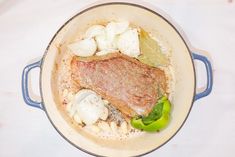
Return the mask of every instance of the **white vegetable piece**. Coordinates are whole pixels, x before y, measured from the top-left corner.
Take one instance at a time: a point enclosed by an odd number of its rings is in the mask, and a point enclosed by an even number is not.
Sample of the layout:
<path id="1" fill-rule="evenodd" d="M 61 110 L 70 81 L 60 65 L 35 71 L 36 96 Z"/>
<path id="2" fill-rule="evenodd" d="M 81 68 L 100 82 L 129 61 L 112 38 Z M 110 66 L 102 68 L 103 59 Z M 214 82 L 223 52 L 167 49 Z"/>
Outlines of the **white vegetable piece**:
<path id="1" fill-rule="evenodd" d="M 106 52 L 110 52 L 107 50 L 113 50 L 117 49 L 117 35 L 122 33 L 128 29 L 129 23 L 126 21 L 122 22 L 112 22 L 108 23 L 106 27 L 105 26 L 105 31 L 101 33 L 100 34 L 95 36 L 95 39 L 97 43 L 98 48 L 100 51 L 105 50 Z"/>
<path id="2" fill-rule="evenodd" d="M 74 117 L 78 115 L 82 122 L 83 122 L 88 125 L 93 124 L 100 118 L 104 120 L 106 120 L 108 116 L 108 110 L 105 106 L 103 101 L 100 96 L 98 96 L 95 92 L 90 90 L 84 89 L 85 90 L 80 90 L 75 96 L 72 107 L 71 108 L 70 114 L 74 116 Z"/>
<path id="3" fill-rule="evenodd" d="M 120 34 L 124 32 L 128 29 L 129 23 L 130 22 L 124 21 L 120 22 L 112 22 L 108 23 L 106 27 L 107 37 L 109 38 L 113 38 L 113 36 Z"/>
<path id="4" fill-rule="evenodd" d="M 121 34 L 120 35 L 117 42 L 117 46 L 120 51 L 125 54 L 132 57 L 138 57 L 138 55 L 140 55 L 139 41 L 137 29 L 130 29 L 132 30 L 127 30 L 127 31 Z"/>
<path id="5" fill-rule="evenodd" d="M 106 54 L 118 52 L 118 50 L 112 49 L 108 49 L 106 50 L 102 50 L 97 52 L 96 54 L 97 56 L 106 55 Z"/>
<path id="6" fill-rule="evenodd" d="M 95 41 L 92 37 L 91 39 L 84 39 L 77 42 L 73 43 L 69 45 L 68 46 L 68 47 L 75 55 L 83 57 L 91 56 L 96 52 L 97 46 Z"/>
<path id="7" fill-rule="evenodd" d="M 93 94 L 91 94 L 84 98 L 78 105 L 77 112 L 82 121 L 87 124 L 93 124 L 99 119 L 102 114 L 105 107 L 104 106 L 103 102 L 100 98 Z"/>
<path id="8" fill-rule="evenodd" d="M 113 42 L 117 40 L 113 35 L 113 38 L 108 38 L 107 34 L 105 33 L 100 35 L 99 35 L 95 37 L 95 39 L 97 43 L 98 48 L 100 51 L 104 50 L 113 49 L 117 49 L 116 42 Z"/>
<path id="9" fill-rule="evenodd" d="M 94 25 L 90 27 L 89 27 L 86 32 L 85 35 L 86 38 L 92 38 L 96 36 L 101 35 L 105 33 L 105 27 L 101 25 Z"/>
<path id="10" fill-rule="evenodd" d="M 74 97 L 74 99 L 72 103 L 71 104 L 69 111 L 69 112 L 72 117 L 75 113 L 78 107 L 78 104 L 86 97 L 91 94 L 95 94 L 95 92 L 87 89 L 83 89 L 83 90 L 78 91 Z"/>

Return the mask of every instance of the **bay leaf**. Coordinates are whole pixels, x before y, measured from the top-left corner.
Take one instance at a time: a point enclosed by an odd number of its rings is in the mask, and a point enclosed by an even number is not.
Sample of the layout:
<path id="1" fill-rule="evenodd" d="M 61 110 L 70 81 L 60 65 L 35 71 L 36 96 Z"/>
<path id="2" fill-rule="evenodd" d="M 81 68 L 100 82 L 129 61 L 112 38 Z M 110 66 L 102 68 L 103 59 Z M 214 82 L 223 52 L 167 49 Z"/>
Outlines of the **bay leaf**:
<path id="1" fill-rule="evenodd" d="M 151 38 L 147 32 L 142 29 L 141 29 L 139 37 L 140 45 L 141 54 L 137 59 L 143 63 L 144 63 L 151 66 L 155 67 L 160 66 L 165 66 L 169 64 L 169 60 L 165 54 L 163 54 L 159 45 L 155 40 Z"/>

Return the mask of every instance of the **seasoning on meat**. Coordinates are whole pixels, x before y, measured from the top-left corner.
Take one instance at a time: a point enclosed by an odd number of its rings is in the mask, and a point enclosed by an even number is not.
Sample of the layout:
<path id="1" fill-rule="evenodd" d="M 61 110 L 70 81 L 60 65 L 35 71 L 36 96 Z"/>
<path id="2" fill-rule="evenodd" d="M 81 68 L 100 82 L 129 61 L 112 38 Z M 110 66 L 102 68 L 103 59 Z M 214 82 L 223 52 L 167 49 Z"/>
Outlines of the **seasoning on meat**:
<path id="1" fill-rule="evenodd" d="M 119 53 L 112 53 L 107 55 L 102 56 L 80 57 L 73 57 L 71 62 L 72 78 L 82 88 L 87 88 L 93 90 L 107 100 L 124 114 L 130 117 L 137 115 L 145 115 L 149 113 L 157 101 L 166 91 L 166 77 L 164 71 L 154 67 L 152 67 L 142 63 L 136 59 L 130 57 Z"/>

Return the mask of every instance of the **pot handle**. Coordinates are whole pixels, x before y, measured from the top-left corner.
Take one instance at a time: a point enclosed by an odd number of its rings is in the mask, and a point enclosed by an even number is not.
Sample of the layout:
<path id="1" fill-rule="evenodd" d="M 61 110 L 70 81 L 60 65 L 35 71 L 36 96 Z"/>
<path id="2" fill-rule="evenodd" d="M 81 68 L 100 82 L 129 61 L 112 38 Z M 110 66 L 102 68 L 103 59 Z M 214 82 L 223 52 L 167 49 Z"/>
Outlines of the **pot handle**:
<path id="1" fill-rule="evenodd" d="M 28 65 L 23 69 L 22 78 L 22 92 L 23 98 L 26 104 L 30 106 L 38 108 L 43 110 L 42 103 L 43 102 L 38 102 L 34 100 L 31 99 L 29 95 L 28 86 L 28 75 L 30 71 L 31 70 L 38 67 L 39 69 L 41 65 L 41 61 L 42 60 L 38 61 L 34 63 Z"/>
<path id="2" fill-rule="evenodd" d="M 195 98 L 194 96 L 194 101 L 195 101 L 210 94 L 212 90 L 213 82 L 213 78 L 212 67 L 210 61 L 204 56 L 193 53 L 192 54 L 194 60 L 198 60 L 205 64 L 207 75 L 207 82 L 206 89 L 203 91 L 199 93 L 196 93 Z"/>

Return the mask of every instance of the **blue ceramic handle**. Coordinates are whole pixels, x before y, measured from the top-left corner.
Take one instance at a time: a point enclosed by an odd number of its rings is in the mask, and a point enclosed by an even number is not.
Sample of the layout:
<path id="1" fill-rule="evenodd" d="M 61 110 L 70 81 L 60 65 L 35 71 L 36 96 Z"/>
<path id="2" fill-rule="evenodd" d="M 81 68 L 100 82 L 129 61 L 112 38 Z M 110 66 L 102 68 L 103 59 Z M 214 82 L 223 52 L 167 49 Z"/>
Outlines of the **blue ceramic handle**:
<path id="1" fill-rule="evenodd" d="M 40 61 L 27 65 L 24 69 L 22 75 L 22 92 L 25 103 L 29 105 L 30 106 L 38 108 L 43 110 L 42 103 L 40 102 L 35 101 L 30 98 L 28 88 L 28 75 L 30 71 L 31 70 L 38 67 L 39 69 L 41 65 L 41 59 Z"/>
<path id="2" fill-rule="evenodd" d="M 193 53 L 193 59 L 198 60 L 204 63 L 205 67 L 206 67 L 207 77 L 207 82 L 206 89 L 202 92 L 196 94 L 194 98 L 194 102 L 195 101 L 210 94 L 212 89 L 213 83 L 213 78 L 212 67 L 210 61 L 204 56 Z"/>

